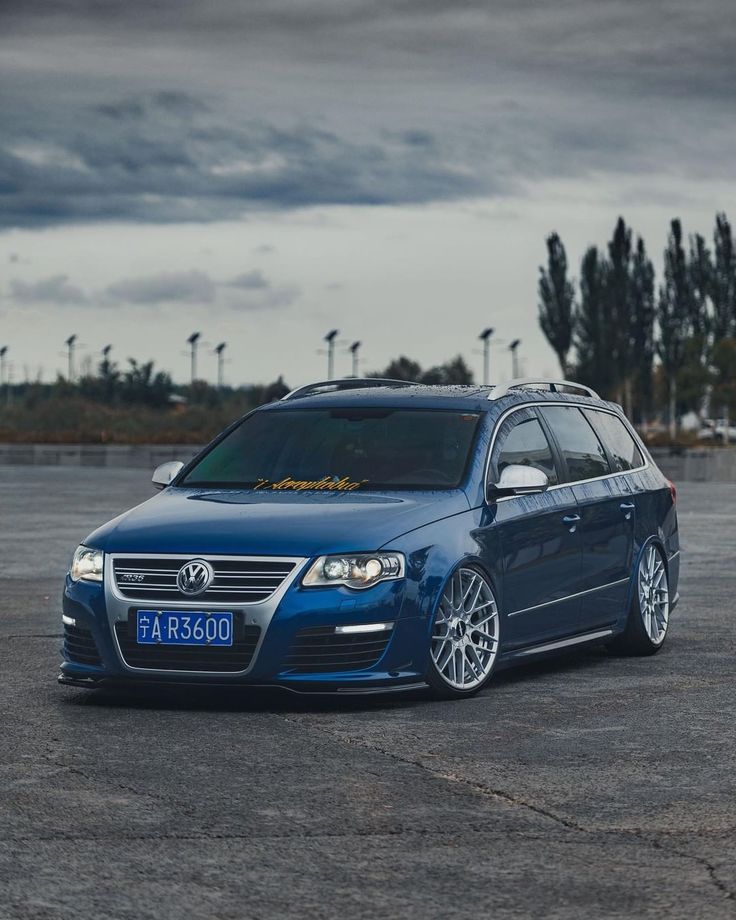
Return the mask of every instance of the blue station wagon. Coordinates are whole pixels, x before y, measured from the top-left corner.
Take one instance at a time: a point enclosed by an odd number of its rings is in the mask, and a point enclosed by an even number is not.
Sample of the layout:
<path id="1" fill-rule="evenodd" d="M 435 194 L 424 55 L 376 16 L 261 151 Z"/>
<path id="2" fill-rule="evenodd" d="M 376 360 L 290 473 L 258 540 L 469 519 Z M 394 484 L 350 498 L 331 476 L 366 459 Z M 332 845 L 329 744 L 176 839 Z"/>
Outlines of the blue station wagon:
<path id="1" fill-rule="evenodd" d="M 152 477 L 160 493 L 93 532 L 75 552 L 63 591 L 64 658 L 59 681 L 89 688 L 122 684 L 201 684 L 277 686 L 305 692 L 370 693 L 424 687 L 443 698 L 467 697 L 484 687 L 498 667 L 589 644 L 605 644 L 626 654 L 650 655 L 661 649 L 678 596 L 679 544 L 675 489 L 658 468 L 617 404 L 603 401 L 589 388 L 566 381 L 520 380 L 493 387 L 416 385 L 400 381 L 351 379 L 308 385 L 239 419 L 187 464 L 164 463 Z"/>

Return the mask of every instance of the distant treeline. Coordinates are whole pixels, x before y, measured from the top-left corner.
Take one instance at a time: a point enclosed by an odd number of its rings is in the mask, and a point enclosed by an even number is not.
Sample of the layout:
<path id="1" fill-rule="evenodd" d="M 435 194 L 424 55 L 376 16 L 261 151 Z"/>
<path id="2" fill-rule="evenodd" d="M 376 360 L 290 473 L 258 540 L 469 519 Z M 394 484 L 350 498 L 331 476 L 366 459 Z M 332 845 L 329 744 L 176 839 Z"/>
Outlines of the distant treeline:
<path id="1" fill-rule="evenodd" d="M 175 385 L 167 372 L 155 368 L 153 361 L 141 362 L 129 358 L 124 370 L 106 357 L 93 372 L 87 372 L 74 382 L 60 376 L 54 384 L 34 382 L 5 386 L 0 393 L 0 442 L 95 443 L 206 443 L 232 421 L 258 406 L 282 398 L 290 389 L 282 377 L 269 384 L 237 387 L 216 387 L 199 380 L 190 385 Z M 472 383 L 472 373 L 461 357 L 425 370 L 416 362 L 401 356 L 375 375 L 432 383 Z"/>
<path id="2" fill-rule="evenodd" d="M 667 416 L 672 429 L 685 411 L 700 411 L 709 402 L 711 415 L 728 411 L 733 419 L 736 414 L 736 256 L 731 226 L 724 213 L 716 215 L 712 249 L 704 237 L 695 232 L 685 241 L 680 220 L 672 220 L 664 254 L 663 276 L 658 282 L 644 242 L 619 218 L 605 250 L 591 245 L 583 256 L 578 280 L 569 277 L 566 250 L 557 232 L 547 238 L 548 260 L 539 277 L 539 317 L 542 330 L 556 354 L 563 374 L 592 386 L 603 395 L 621 402 L 636 422 L 658 413 Z"/>

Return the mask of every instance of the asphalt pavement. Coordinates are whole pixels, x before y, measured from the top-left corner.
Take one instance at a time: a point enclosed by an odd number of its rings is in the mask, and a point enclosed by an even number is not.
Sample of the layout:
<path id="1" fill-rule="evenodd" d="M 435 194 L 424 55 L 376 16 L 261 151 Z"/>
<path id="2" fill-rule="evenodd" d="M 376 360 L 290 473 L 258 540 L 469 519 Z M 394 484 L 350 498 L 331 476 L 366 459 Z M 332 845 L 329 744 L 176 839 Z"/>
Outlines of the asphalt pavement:
<path id="1" fill-rule="evenodd" d="M 60 639 L 60 589 L 72 549 L 93 527 L 152 493 L 144 470 L 0 467 L 0 920 L 223 920 L 273 918 L 598 918 L 619 917 L 716 918 L 736 916 L 736 552 L 736 484 L 681 484 L 682 597 L 662 653 L 650 659 L 615 658 L 598 649 L 500 674 L 479 697 L 458 703 L 428 702 L 420 696 L 346 702 L 268 693 L 167 693 L 141 697 L 95 693 L 56 686 Z"/>

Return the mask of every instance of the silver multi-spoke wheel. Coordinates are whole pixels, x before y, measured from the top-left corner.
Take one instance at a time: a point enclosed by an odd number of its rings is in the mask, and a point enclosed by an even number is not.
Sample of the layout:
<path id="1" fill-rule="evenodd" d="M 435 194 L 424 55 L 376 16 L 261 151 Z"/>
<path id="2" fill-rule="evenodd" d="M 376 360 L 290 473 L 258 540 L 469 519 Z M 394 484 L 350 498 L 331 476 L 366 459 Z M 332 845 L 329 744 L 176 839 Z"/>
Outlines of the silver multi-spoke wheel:
<path id="1" fill-rule="evenodd" d="M 666 568 L 661 552 L 654 544 L 648 544 L 640 560 L 638 576 L 638 589 L 639 605 L 644 628 L 651 642 L 657 647 L 663 642 L 667 631 L 669 616 L 669 592 Z"/>
<path id="2" fill-rule="evenodd" d="M 490 674 L 497 655 L 499 640 L 499 619 L 497 605 L 490 585 L 478 571 L 470 568 L 458 568 L 449 581 L 442 597 L 433 628 L 431 646 L 431 656 L 438 674 L 449 687 L 459 691 L 471 690 L 480 685 Z"/>

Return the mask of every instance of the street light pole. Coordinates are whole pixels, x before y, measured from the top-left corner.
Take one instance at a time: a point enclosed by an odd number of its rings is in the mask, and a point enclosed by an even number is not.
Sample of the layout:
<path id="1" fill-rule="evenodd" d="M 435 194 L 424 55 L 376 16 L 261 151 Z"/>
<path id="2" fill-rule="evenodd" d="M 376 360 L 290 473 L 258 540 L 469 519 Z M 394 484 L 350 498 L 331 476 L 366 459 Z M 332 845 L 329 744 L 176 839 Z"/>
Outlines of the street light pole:
<path id="1" fill-rule="evenodd" d="M 218 384 L 218 388 L 222 389 L 224 385 L 224 351 L 226 347 L 226 342 L 222 342 L 216 346 L 214 350 L 217 355 L 218 365 L 217 376 Z"/>
<path id="2" fill-rule="evenodd" d="M 6 362 L 6 355 L 8 351 L 8 345 L 0 347 L 0 390 L 5 382 Z M 6 405 L 10 406 L 10 381 L 8 378 L 6 393 Z"/>
<path id="3" fill-rule="evenodd" d="M 487 387 L 490 383 L 490 340 L 495 329 L 488 327 L 479 335 L 479 339 L 483 341 L 483 384 Z"/>
<path id="4" fill-rule="evenodd" d="M 519 377 L 518 355 L 517 352 L 518 348 L 521 343 L 521 339 L 515 339 L 509 344 L 509 348 L 512 358 L 512 378 L 515 379 Z"/>
<path id="5" fill-rule="evenodd" d="M 9 373 L 6 382 L 6 357 L 9 347 L 8 345 L 0 347 L 0 390 L 2 386 L 5 382 L 6 389 L 5 400 L 6 406 L 10 407 L 11 395 L 11 384 L 10 375 Z"/>
<path id="6" fill-rule="evenodd" d="M 339 333 L 339 329 L 333 329 L 323 338 L 327 345 L 328 368 L 327 379 L 329 380 L 333 379 L 334 373 L 334 359 L 335 339 Z"/>
<path id="7" fill-rule="evenodd" d="M 77 338 L 77 334 L 71 334 L 65 342 L 68 352 L 68 381 L 72 383 L 75 375 L 74 360 L 74 351 Z"/>
<path id="8" fill-rule="evenodd" d="M 352 376 L 356 379 L 359 375 L 359 349 L 362 343 L 360 341 L 356 341 L 350 346 L 349 350 L 352 355 Z"/>
<path id="9" fill-rule="evenodd" d="M 191 380 L 191 384 L 195 384 L 196 376 L 197 345 L 201 335 L 199 332 L 194 332 L 188 337 L 187 342 L 190 346 Z"/>

